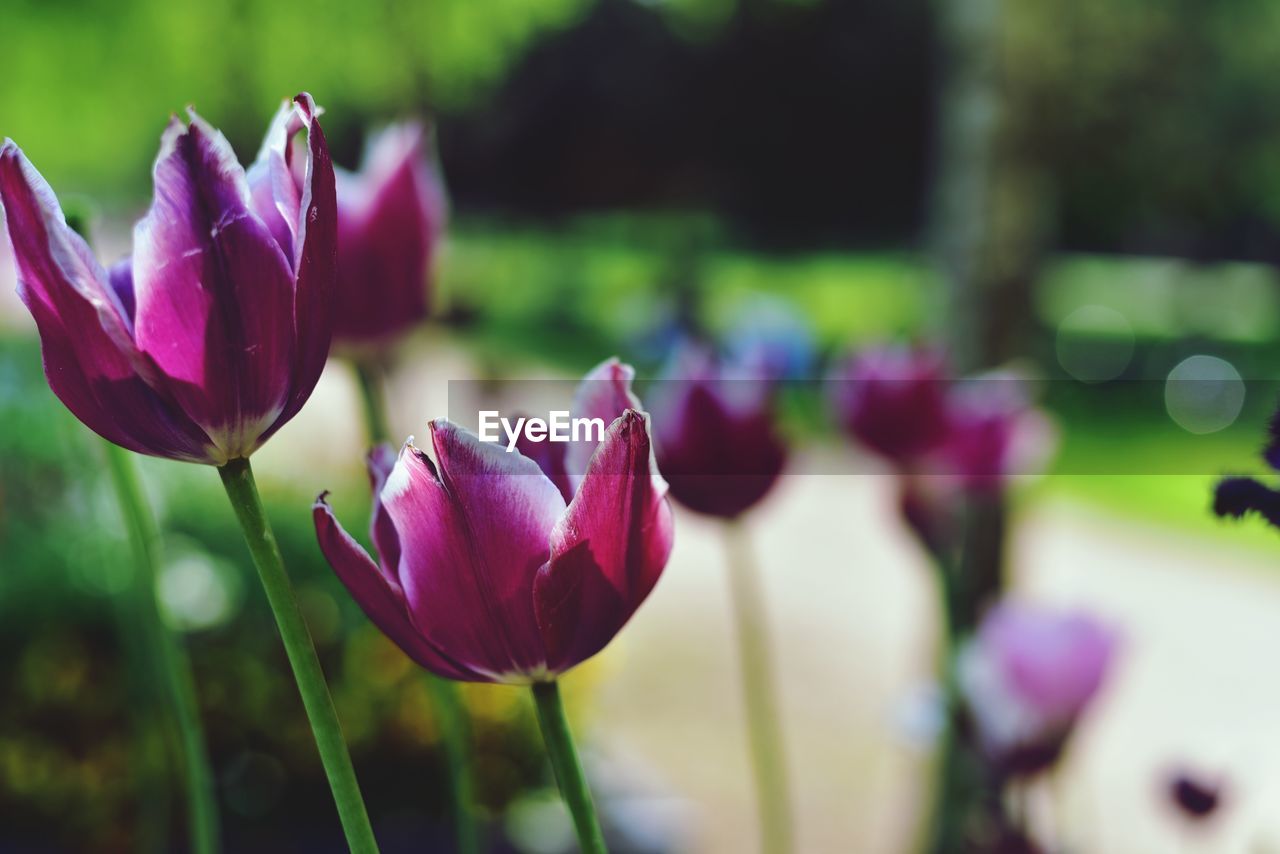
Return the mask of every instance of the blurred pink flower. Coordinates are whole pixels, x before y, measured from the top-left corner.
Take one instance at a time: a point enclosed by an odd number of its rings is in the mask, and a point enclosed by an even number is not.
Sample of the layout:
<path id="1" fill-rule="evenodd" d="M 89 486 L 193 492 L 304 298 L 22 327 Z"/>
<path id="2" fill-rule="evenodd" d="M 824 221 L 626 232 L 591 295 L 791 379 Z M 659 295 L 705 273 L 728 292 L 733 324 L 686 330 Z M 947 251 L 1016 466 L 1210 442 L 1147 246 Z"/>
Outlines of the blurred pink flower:
<path id="1" fill-rule="evenodd" d="M 937 473 L 955 476 L 962 487 L 973 490 L 989 490 L 1001 488 L 1010 476 L 1036 474 L 1043 470 L 1056 443 L 1054 431 L 1045 416 L 1031 405 L 1027 391 L 1027 379 L 1012 373 L 995 372 L 954 384 L 948 394 L 946 405 L 946 437 L 936 453 L 932 468 Z"/>
<path id="2" fill-rule="evenodd" d="M 678 349 L 668 369 L 651 396 L 659 466 L 670 485 L 672 497 L 693 511 L 723 518 L 735 518 L 762 500 L 775 485 L 786 463 L 787 450 L 774 426 L 774 374 L 767 364 L 758 360 L 740 364 L 728 364 L 715 358 L 707 348 L 687 344 Z"/>
<path id="3" fill-rule="evenodd" d="M 900 467 L 908 467 L 923 456 L 935 451 L 947 440 L 949 428 L 947 398 L 949 378 L 943 358 L 936 351 L 899 347 L 879 347 L 866 350 L 839 363 L 831 374 L 829 388 L 830 404 L 840 425 L 854 441 Z"/>
<path id="4" fill-rule="evenodd" d="M 840 363 L 830 376 L 829 397 L 833 412 L 846 433 L 861 446 L 888 460 L 899 473 L 910 475 L 940 475 L 968 489 L 1001 486 L 1008 476 L 1039 472 L 1053 446 L 1053 434 L 1046 420 L 1031 406 L 1025 378 L 1011 372 L 994 372 L 962 380 L 953 380 L 939 351 L 890 346 L 869 349 Z"/>
<path id="5" fill-rule="evenodd" d="M 952 379 L 938 350 L 890 346 L 871 348 L 841 362 L 829 376 L 828 396 L 832 411 L 850 439 L 888 462 L 899 479 L 899 507 L 902 518 L 931 552 L 941 555 L 954 547 L 959 514 L 965 498 L 998 496 L 1011 477 L 1041 473 L 1056 444 L 1056 433 L 1047 417 L 1031 405 L 1027 379 L 1012 372 L 996 372 L 961 380 Z"/>
<path id="6" fill-rule="evenodd" d="M 959 686 L 982 747 L 995 765 L 1007 773 L 1033 774 L 1055 763 L 1076 723 L 1100 690 L 1116 655 L 1117 639 L 1109 629 L 1087 614 L 1059 611 L 1032 605 L 1004 603 L 993 608 L 983 620 L 974 638 L 962 649 L 958 662 Z"/>
<path id="7" fill-rule="evenodd" d="M 411 328 L 429 315 L 429 280 L 448 211 L 441 179 L 426 153 L 426 130 L 418 122 L 389 126 L 369 141 L 360 171 L 353 173 L 337 168 L 338 230 L 338 272 L 334 338 L 340 344 L 378 346 Z"/>

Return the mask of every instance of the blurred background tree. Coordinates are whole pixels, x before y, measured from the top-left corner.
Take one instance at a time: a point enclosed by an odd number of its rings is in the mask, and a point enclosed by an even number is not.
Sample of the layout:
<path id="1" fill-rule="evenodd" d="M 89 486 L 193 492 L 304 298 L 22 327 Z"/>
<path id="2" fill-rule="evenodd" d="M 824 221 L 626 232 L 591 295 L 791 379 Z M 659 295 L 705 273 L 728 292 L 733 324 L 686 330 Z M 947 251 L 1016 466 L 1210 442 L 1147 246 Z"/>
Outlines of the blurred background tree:
<path id="1" fill-rule="evenodd" d="M 937 144 L 935 109 L 944 90 L 937 15 L 926 0 L 510 0 L 365 3 L 225 0 L 203 3 L 10 0 L 0 41 L 10 83 L 0 93 L 0 130 L 19 141 L 56 185 L 142 202 L 163 116 L 192 102 L 226 131 L 244 158 L 256 149 L 263 123 L 281 97 L 306 87 L 328 108 L 327 128 L 341 160 L 352 161 L 367 123 L 422 109 L 435 113 L 454 198 L 460 210 L 548 215 L 617 208 L 717 210 L 753 238 L 782 246 L 911 244 L 924 225 Z M 1009 103 L 1004 147 L 1045 190 L 1061 248 L 1271 260 L 1280 202 L 1280 107 L 1270 90 L 1280 51 L 1273 37 L 1280 11 L 1264 0 L 1159 0 L 1119 6 L 1100 0 L 1031 0 L 1007 6 L 997 27 L 998 76 Z"/>

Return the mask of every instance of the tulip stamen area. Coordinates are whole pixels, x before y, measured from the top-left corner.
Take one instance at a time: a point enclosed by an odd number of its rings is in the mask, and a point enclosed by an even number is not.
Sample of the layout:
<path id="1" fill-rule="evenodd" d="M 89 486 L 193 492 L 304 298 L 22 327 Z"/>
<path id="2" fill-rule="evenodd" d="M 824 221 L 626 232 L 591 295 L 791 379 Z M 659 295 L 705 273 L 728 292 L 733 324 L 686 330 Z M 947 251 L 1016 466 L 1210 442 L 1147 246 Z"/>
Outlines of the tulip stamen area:
<path id="1" fill-rule="evenodd" d="M 536 444 L 544 442 L 603 442 L 606 426 L 604 419 L 599 417 L 571 417 L 569 410 L 551 410 L 547 419 L 532 417 L 517 417 L 513 420 L 499 414 L 498 410 L 482 410 L 478 412 L 479 436 L 480 441 L 495 443 L 504 441 L 499 434 L 499 428 L 505 435 L 505 447 L 508 452 L 515 451 L 522 436 L 526 441 Z"/>

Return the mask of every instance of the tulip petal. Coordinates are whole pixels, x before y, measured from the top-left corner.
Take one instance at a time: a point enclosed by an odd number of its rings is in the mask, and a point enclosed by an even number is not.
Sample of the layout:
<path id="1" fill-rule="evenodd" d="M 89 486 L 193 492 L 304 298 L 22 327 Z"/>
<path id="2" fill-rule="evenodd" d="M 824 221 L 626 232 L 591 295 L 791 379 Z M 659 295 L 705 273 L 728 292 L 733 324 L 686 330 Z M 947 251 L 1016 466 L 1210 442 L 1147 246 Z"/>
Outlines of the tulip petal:
<path id="1" fill-rule="evenodd" d="M 1001 647 L 1010 681 L 1019 693 L 1047 713 L 1066 719 L 1078 714 L 1101 686 L 1113 651 L 1114 641 L 1110 633 L 1089 617 L 1076 613 L 1063 615 L 1057 623 L 1042 622 L 1011 630 L 1015 643 Z"/>
<path id="2" fill-rule="evenodd" d="M 630 388 L 636 372 L 631 366 L 620 362 L 617 358 L 610 358 L 590 371 L 578 385 L 571 406 L 571 418 L 598 418 L 608 427 L 628 409 L 643 411 L 640 403 Z M 572 489 L 576 491 L 583 475 L 587 470 L 598 443 L 594 441 L 577 441 L 569 444 L 565 453 L 565 466 Z"/>
<path id="3" fill-rule="evenodd" d="M 436 463 L 412 445 L 406 445 L 380 496 L 398 532 L 401 554 L 398 574 L 416 624 L 435 645 L 466 666 L 496 681 L 525 681 L 545 672 L 546 656 L 533 607 L 533 580 L 548 558 L 550 533 L 565 509 L 563 497 L 532 461 L 479 438 L 447 421 L 438 419 L 431 426 Z"/>
<path id="4" fill-rule="evenodd" d="M 81 237 L 68 227 L 50 186 L 10 140 L 0 150 L 0 199 L 5 211 L 19 278 L 19 294 L 31 313 L 40 333 L 45 372 L 52 391 L 77 418 L 104 438 L 135 452 L 206 463 L 214 452 L 205 433 L 184 418 L 143 377 L 158 377 L 158 371 L 134 348 L 127 310 L 109 279 Z"/>
<path id="5" fill-rule="evenodd" d="M 339 523 L 322 494 L 313 505 L 313 518 L 320 548 L 335 572 L 371 621 L 419 665 L 443 677 L 458 680 L 476 680 L 477 675 L 446 656 L 421 635 L 413 624 L 402 591 L 393 579 L 389 578 Z"/>
<path id="6" fill-rule="evenodd" d="M 630 388 L 635 376 L 635 369 L 613 357 L 603 362 L 588 372 L 575 391 L 571 409 L 573 417 L 601 418 L 609 425 L 629 409 L 641 411 L 641 404 Z"/>
<path id="7" fill-rule="evenodd" d="M 255 212 L 267 227 L 287 259 L 294 263 L 296 252 L 295 232 L 300 194 L 280 155 L 275 150 L 265 154 L 266 159 L 257 161 L 249 167 L 246 174 L 251 196 L 251 204 Z"/>
<path id="8" fill-rule="evenodd" d="M 136 303 L 134 289 L 131 257 L 126 257 L 113 264 L 107 271 L 109 285 L 118 300 L 125 317 L 131 327 L 135 315 Z"/>
<path id="9" fill-rule="evenodd" d="M 549 670 L 554 673 L 567 669 L 600 651 L 624 625 L 653 588 L 669 556 L 673 540 L 673 523 L 664 480 L 653 473 L 651 444 L 646 416 L 631 408 L 611 424 L 569 508 L 551 535 L 551 561 L 538 575 L 533 591 L 538 620 L 548 651 Z"/>
<path id="10" fill-rule="evenodd" d="M 306 94 L 297 97 L 307 99 L 302 104 L 296 99 L 285 99 L 271 121 L 255 161 L 247 171 L 252 204 L 256 213 L 270 228 L 295 271 L 298 265 L 303 225 L 301 219 L 303 187 L 306 177 L 307 145 L 298 140 L 297 135 L 307 124 L 309 116 L 318 115 L 320 111 Z"/>
<path id="11" fill-rule="evenodd" d="M 250 210 L 246 177 L 226 139 L 192 112 L 190 125 L 185 127 L 175 117 L 165 132 L 154 169 L 155 197 L 149 213 L 136 225 L 133 275 L 136 300 L 136 342 L 174 382 L 172 390 L 185 411 L 204 427 L 228 458 L 249 455 L 285 406 L 291 383 L 293 352 L 293 284 L 290 266 L 264 224 Z"/>
<path id="12" fill-rule="evenodd" d="M 333 326 L 336 280 L 337 206 L 333 166 L 318 118 L 320 111 L 309 94 L 301 93 L 293 99 L 293 132 L 306 129 L 305 156 L 301 145 L 285 150 L 285 163 L 300 187 L 297 234 L 296 277 L 293 312 L 296 343 L 292 390 L 284 410 L 268 435 L 295 415 L 309 397 L 320 377 L 329 353 Z"/>
<path id="13" fill-rule="evenodd" d="M 373 508 L 370 533 L 383 567 L 390 567 L 393 574 L 399 565 L 401 553 L 398 534 L 381 498 L 381 493 L 397 461 L 397 453 L 391 445 L 383 443 L 370 450 L 367 460 L 367 465 L 373 497 Z"/>

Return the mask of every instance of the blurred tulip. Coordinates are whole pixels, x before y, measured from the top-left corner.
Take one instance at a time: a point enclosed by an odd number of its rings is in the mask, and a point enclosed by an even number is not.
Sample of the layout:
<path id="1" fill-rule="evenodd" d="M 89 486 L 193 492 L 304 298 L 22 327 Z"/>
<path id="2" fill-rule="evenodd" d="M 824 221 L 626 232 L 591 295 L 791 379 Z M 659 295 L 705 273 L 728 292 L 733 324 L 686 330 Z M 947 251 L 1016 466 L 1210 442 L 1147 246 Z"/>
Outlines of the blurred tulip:
<path id="1" fill-rule="evenodd" d="M 833 372 L 830 393 L 832 407 L 842 426 L 853 440 L 888 460 L 902 473 L 951 476 L 967 488 L 999 485 L 1007 475 L 1038 470 L 1052 444 L 1051 432 L 1029 403 L 1023 379 L 1010 373 L 992 373 L 965 380 L 952 380 L 937 352 L 892 347 L 871 350 L 847 360 Z"/>
<path id="2" fill-rule="evenodd" d="M 1004 371 L 958 381 L 951 379 L 939 354 L 934 350 L 891 347 L 869 350 L 844 361 L 831 373 L 828 396 L 837 420 L 854 441 L 889 461 L 899 478 L 899 506 L 903 519 L 932 553 L 942 555 L 952 547 L 963 499 L 980 494 L 996 498 L 1011 476 L 1041 472 L 1057 440 L 1050 422 L 1029 403 L 1025 379 Z"/>
<path id="3" fill-rule="evenodd" d="M 1032 774 L 1054 765 L 1080 716 L 1098 692 L 1115 655 L 1117 640 L 1107 628 L 1085 614 L 1059 612 L 1032 606 L 1005 603 L 994 608 L 984 618 L 976 635 L 962 651 L 958 663 L 959 686 L 985 753 L 998 768 L 1008 774 Z"/>
<path id="4" fill-rule="evenodd" d="M 455 680 L 524 683 L 547 681 L 600 651 L 629 619 L 656 583 L 671 550 L 673 531 L 665 484 L 653 465 L 648 422 L 630 388 L 632 369 L 611 360 L 589 374 L 574 400 L 574 416 L 604 417 L 609 425 L 602 442 L 567 446 L 566 461 L 555 464 L 569 497 L 532 458 L 479 438 L 442 418 L 430 424 L 433 459 L 409 442 L 394 461 L 388 448 L 374 452 L 369 461 L 375 496 L 372 537 L 382 565 L 376 564 L 339 525 L 322 495 L 313 509 L 319 543 L 332 567 L 373 622 L 423 668 Z"/>
<path id="5" fill-rule="evenodd" d="M 225 137 L 191 111 L 189 126 L 174 117 L 164 132 L 154 170 L 155 192 L 152 208 L 134 229 L 134 256 L 104 270 L 81 237 L 69 228 L 51 188 L 11 140 L 0 149 L 0 192 L 19 274 L 19 292 L 40 330 L 47 381 L 57 396 L 83 423 L 108 440 L 139 453 L 216 465 L 248 456 L 297 413 L 317 383 L 330 346 L 336 214 L 333 172 L 313 100 L 305 92 L 285 104 L 273 120 L 259 158 L 245 175 Z M 305 143 L 292 139 L 304 130 Z"/>
<path id="6" fill-rule="evenodd" d="M 428 317 L 431 268 L 446 218 L 446 201 L 440 177 L 426 155 L 426 130 L 417 122 L 391 126 L 370 140 L 359 172 L 336 169 L 338 209 L 338 252 L 337 307 L 334 320 L 335 342 L 358 346 L 379 346 Z"/>
<path id="7" fill-rule="evenodd" d="M 901 468 L 909 467 L 922 456 L 939 449 L 949 436 L 947 396 L 949 380 L 942 357 L 934 351 L 887 347 L 866 351 L 844 361 L 833 371 L 829 388 L 831 405 L 840 424 L 852 439 Z"/>
<path id="8" fill-rule="evenodd" d="M 1170 780 L 1168 786 L 1168 795 L 1174 806 L 1182 815 L 1194 821 L 1203 821 L 1217 811 L 1221 804 L 1224 786 L 1218 781 L 1204 779 L 1188 773 L 1178 773 Z"/>
<path id="9" fill-rule="evenodd" d="M 1010 476 L 1037 473 L 1042 470 L 1056 442 L 1054 431 L 1045 417 L 1030 405 L 1023 378 L 1009 373 L 992 373 L 956 384 L 948 395 L 946 416 L 947 434 L 937 456 L 936 471 L 955 476 L 960 486 L 973 490 L 990 490 L 1002 487 Z"/>
<path id="10" fill-rule="evenodd" d="M 768 637 L 764 600 L 746 528 L 736 520 L 771 491 L 786 464 L 787 450 L 774 428 L 774 394 L 778 372 L 767 358 L 721 361 L 703 346 L 679 344 L 651 398 L 660 467 L 670 484 L 672 496 L 691 510 L 723 519 L 732 607 L 738 645 L 747 724 L 757 796 L 762 851 L 789 851 L 792 837 L 791 797 Z M 764 355 L 768 350 L 753 347 L 747 355 Z"/>
<path id="11" fill-rule="evenodd" d="M 688 346 L 677 352 L 665 376 L 654 391 L 651 402 L 660 468 L 670 485 L 672 497 L 693 511 L 723 518 L 736 518 L 764 498 L 780 477 L 786 461 L 786 448 L 774 427 L 773 384 L 763 365 L 724 365 L 704 349 Z"/>

